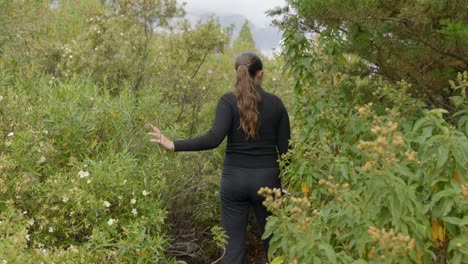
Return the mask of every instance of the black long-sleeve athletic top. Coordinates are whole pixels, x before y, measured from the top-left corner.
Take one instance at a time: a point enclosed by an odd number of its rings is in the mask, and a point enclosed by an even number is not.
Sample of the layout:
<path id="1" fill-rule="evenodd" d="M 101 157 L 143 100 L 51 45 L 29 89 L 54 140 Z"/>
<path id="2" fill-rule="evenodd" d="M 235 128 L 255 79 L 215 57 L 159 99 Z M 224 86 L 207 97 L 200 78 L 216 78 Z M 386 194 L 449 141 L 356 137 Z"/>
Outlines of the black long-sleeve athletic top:
<path id="1" fill-rule="evenodd" d="M 215 118 L 211 129 L 204 134 L 190 139 L 174 141 L 174 151 L 194 151 L 212 149 L 218 147 L 227 134 L 228 138 L 224 166 L 231 166 L 255 168 L 277 167 L 279 155 L 286 153 L 288 149 L 288 142 L 290 138 L 290 127 L 288 114 L 280 98 L 272 94 L 266 92 L 258 86 L 258 90 L 261 96 L 261 102 L 258 109 L 259 113 L 259 129 L 255 139 L 246 140 L 244 132 L 240 125 L 240 116 L 236 98 L 233 92 L 224 94 L 220 99 L 217 106 Z"/>

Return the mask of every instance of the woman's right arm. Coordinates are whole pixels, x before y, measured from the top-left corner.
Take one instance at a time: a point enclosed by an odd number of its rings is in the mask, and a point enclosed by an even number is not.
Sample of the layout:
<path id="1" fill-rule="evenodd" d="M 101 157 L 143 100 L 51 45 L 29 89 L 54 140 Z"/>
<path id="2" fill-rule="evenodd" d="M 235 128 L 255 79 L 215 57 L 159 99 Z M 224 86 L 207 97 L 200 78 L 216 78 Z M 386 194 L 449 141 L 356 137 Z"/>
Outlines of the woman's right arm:
<path id="1" fill-rule="evenodd" d="M 214 121 L 211 129 L 202 135 L 189 139 L 182 140 L 178 140 L 174 141 L 174 151 L 193 151 L 206 150 L 215 148 L 221 144 L 229 130 L 231 126 L 232 120 L 232 111 L 228 100 L 226 95 L 221 97 L 218 103 L 217 107 Z"/>

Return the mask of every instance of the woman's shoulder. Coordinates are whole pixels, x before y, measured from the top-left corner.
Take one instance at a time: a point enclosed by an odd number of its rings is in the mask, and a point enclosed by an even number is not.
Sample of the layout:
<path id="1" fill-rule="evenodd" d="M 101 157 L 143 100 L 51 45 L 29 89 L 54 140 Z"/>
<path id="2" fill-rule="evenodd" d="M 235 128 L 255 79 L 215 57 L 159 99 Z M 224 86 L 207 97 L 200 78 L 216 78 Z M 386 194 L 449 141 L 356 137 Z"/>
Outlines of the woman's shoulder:
<path id="1" fill-rule="evenodd" d="M 235 102 L 236 98 L 234 94 L 234 92 L 227 92 L 223 94 L 220 98 L 220 100 L 225 101 L 231 102 Z"/>
<path id="2" fill-rule="evenodd" d="M 262 97 L 268 101 L 274 102 L 276 104 L 283 105 L 282 101 L 280 97 L 272 93 L 268 92 L 267 92 L 264 90 L 262 90 Z"/>
<path id="3" fill-rule="evenodd" d="M 219 99 L 219 103 L 223 103 L 227 105 L 236 105 L 236 98 L 233 92 L 225 92 Z"/>

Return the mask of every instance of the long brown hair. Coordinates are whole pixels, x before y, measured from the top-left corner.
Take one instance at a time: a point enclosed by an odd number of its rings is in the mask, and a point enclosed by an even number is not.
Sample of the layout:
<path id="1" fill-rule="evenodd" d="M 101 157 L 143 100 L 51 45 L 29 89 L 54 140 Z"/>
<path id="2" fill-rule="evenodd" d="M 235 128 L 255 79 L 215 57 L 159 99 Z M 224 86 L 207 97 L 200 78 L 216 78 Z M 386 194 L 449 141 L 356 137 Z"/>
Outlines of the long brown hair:
<path id="1" fill-rule="evenodd" d="M 256 88 L 258 84 L 256 83 L 255 78 L 257 72 L 263 69 L 262 61 L 260 59 L 254 52 L 246 51 L 237 56 L 235 63 L 236 77 L 235 89 L 234 93 L 237 99 L 237 104 L 240 115 L 240 125 L 246 135 L 247 140 L 256 138 L 259 125 L 259 115 L 258 108 L 262 98 Z"/>

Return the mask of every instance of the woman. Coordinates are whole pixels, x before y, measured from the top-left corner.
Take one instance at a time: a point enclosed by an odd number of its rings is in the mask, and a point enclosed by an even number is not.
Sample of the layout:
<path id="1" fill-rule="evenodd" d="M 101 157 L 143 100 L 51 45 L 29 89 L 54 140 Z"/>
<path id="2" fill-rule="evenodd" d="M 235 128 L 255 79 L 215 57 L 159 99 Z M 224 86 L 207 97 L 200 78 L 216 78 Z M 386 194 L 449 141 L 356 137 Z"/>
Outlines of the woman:
<path id="1" fill-rule="evenodd" d="M 191 139 L 172 141 L 166 138 L 157 127 L 152 126 L 153 132 L 148 134 L 152 137 L 151 142 L 157 142 L 167 149 L 173 151 L 195 151 L 216 148 L 227 135 L 228 139 L 220 187 L 222 226 L 229 237 L 222 263 L 235 264 L 244 264 L 245 244 L 249 209 L 253 208 L 261 234 L 263 234 L 268 214 L 266 209 L 262 204 L 263 198 L 256 193 L 261 187 L 280 188 L 279 169 L 278 160 L 279 156 L 287 152 L 290 135 L 290 127 L 288 114 L 281 100 L 276 96 L 266 92 L 260 87 L 263 77 L 263 67 L 260 59 L 254 52 L 248 51 L 239 55 L 235 60 L 236 80 L 234 91 L 223 95 L 218 102 L 215 119 L 212 128 L 205 134 Z M 264 243 L 266 253 L 268 250 L 268 239 Z"/>

